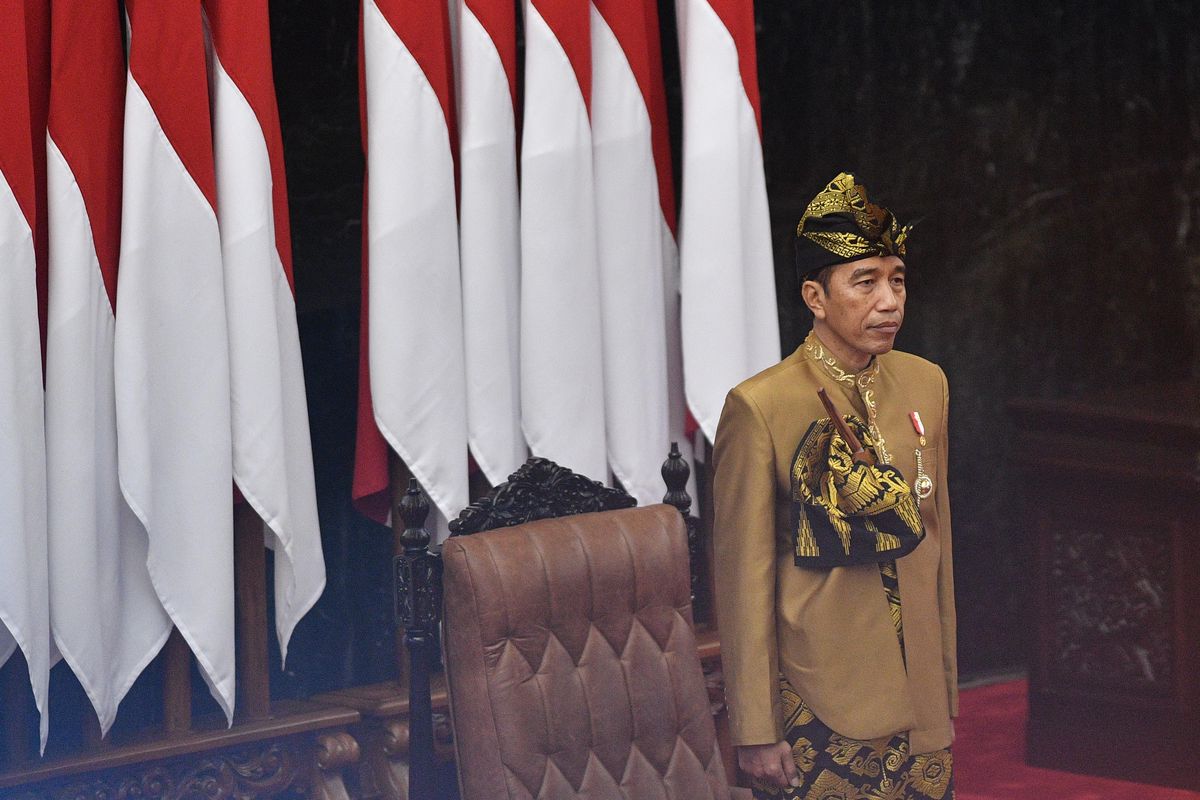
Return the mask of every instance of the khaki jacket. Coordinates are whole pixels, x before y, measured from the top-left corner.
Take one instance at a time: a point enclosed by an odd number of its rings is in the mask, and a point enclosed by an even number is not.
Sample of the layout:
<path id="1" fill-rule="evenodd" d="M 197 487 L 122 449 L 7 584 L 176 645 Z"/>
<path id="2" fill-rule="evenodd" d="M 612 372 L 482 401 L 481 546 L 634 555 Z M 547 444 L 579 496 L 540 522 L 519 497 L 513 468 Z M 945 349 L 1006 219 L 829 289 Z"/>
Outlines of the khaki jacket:
<path id="1" fill-rule="evenodd" d="M 951 717 L 957 714 L 957 665 L 949 499 L 946 485 L 948 387 L 941 368 L 919 357 L 894 351 L 879 357 L 859 375 L 846 373 L 812 333 L 803 345 L 787 359 L 740 384 L 727 397 L 715 439 L 714 532 L 716 604 L 733 744 L 741 745 L 777 742 L 783 738 L 777 675 L 782 672 L 815 714 L 835 731 L 855 739 L 869 739 L 909 731 L 914 754 L 949 746 L 952 739 Z M 927 538 L 897 563 L 908 671 L 891 619 L 876 564 L 818 570 L 795 567 L 790 526 L 791 462 L 801 438 L 812 421 L 827 416 L 815 391 L 824 386 L 840 412 L 874 420 L 890 460 L 912 486 L 917 476 L 916 451 L 920 449 L 924 472 L 934 481 L 934 493 L 919 503 Z M 924 447 L 909 415 L 917 410 L 926 429 Z"/>

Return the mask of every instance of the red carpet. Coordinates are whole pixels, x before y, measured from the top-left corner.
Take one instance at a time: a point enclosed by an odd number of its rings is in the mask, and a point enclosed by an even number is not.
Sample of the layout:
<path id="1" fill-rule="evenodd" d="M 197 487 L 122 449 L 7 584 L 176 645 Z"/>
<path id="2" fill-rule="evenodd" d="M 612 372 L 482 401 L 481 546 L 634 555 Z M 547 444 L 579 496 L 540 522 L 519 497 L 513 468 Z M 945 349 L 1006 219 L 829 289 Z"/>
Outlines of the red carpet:
<path id="1" fill-rule="evenodd" d="M 958 800 L 1200 800 L 1200 793 L 1082 775 L 1027 766 L 1024 762 L 1024 732 L 1026 716 L 1027 683 L 1023 679 L 963 690 L 960 695 L 960 715 L 955 721 L 957 736 L 954 746 L 955 778 Z"/>

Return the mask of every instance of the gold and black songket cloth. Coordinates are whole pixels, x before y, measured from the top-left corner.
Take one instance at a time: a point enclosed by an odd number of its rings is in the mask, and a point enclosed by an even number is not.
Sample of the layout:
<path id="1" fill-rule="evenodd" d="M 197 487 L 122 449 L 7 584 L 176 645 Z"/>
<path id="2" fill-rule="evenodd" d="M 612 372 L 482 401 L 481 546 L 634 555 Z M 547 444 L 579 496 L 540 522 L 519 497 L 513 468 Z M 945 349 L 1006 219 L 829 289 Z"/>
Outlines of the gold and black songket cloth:
<path id="1" fill-rule="evenodd" d="M 954 800 L 953 757 L 950 748 L 912 755 L 907 732 L 872 740 L 857 740 L 836 733 L 818 718 L 784 678 L 779 676 L 785 740 L 789 744 L 801 783 L 798 787 L 780 788 L 756 782 L 752 790 L 756 800 Z M 880 563 L 881 579 L 902 653 L 904 649 L 900 591 L 895 561 Z"/>
<path id="2" fill-rule="evenodd" d="M 843 172 L 836 176 L 807 206 L 797 226 L 795 251 L 797 272 L 802 281 L 811 278 L 823 268 L 868 257 L 888 255 L 906 257 L 906 241 L 912 226 L 901 226 L 891 211 L 870 201 L 865 187 L 857 183 L 854 174 Z"/>
<path id="3" fill-rule="evenodd" d="M 856 462 L 848 445 L 829 418 L 815 419 L 802 438 L 792 462 L 792 529 L 795 565 L 800 567 L 825 568 L 880 562 L 901 557 L 915 549 L 925 535 L 916 496 L 898 469 L 884 462 L 885 453 L 867 423 L 850 414 L 844 418 L 845 423 L 875 460 L 874 464 Z"/>

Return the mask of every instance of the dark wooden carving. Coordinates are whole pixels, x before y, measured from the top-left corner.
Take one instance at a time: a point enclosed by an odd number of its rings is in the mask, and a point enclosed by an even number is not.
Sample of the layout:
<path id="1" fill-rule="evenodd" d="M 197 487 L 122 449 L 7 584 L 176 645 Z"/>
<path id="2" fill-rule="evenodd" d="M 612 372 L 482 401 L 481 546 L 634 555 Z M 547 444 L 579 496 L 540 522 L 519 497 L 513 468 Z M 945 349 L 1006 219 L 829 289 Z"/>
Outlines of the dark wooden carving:
<path id="1" fill-rule="evenodd" d="M 1052 536 L 1050 572 L 1053 636 L 1050 655 L 1055 679 L 1067 685 L 1077 682 L 1092 685 L 1169 690 L 1174 679 L 1172 637 L 1173 596 L 1169 572 L 1171 561 L 1169 531 L 1111 533 L 1091 526 L 1058 530 Z"/>
<path id="2" fill-rule="evenodd" d="M 691 469 L 681 454 L 677 442 L 672 442 L 668 458 L 662 466 L 661 473 L 668 490 L 662 502 L 674 506 L 681 514 L 686 524 L 690 566 L 690 590 L 694 621 L 708 621 L 710 604 L 706 589 L 707 583 L 705 576 L 706 566 L 700 532 L 700 520 L 691 514 L 692 499 L 685 490 Z"/>
<path id="3" fill-rule="evenodd" d="M 320 734 L 316 738 L 315 757 L 310 759 L 311 778 L 309 782 L 312 800 L 350 800 L 342 775 L 361 759 L 361 745 L 349 732 L 340 731 Z"/>
<path id="4" fill-rule="evenodd" d="M 406 527 L 400 538 L 404 551 L 394 559 L 395 601 L 398 624 L 405 629 L 405 642 L 410 658 L 409 683 L 410 714 L 409 751 L 410 773 L 409 795 L 412 800 L 426 800 L 433 797 L 436 789 L 433 726 L 430 679 L 436 657 L 435 634 L 441 611 L 441 556 L 430 549 L 430 536 L 424 527 L 430 507 L 416 479 L 410 481 L 405 497 L 399 502 L 399 512 Z"/>
<path id="5" fill-rule="evenodd" d="M 30 789 L 17 789 L 10 797 L 14 800 L 112 800 L 128 798 L 143 800 L 190 800 L 195 797 L 210 800 L 241 800 L 245 798 L 306 798 L 312 795 L 312 759 L 301 736 L 288 739 L 264 742 L 231 750 L 164 762 L 135 764 L 125 769 L 114 769 L 80 779 L 39 785 Z"/>
<path id="6" fill-rule="evenodd" d="M 414 478 L 398 506 L 406 527 L 400 538 L 404 552 L 394 558 L 395 576 L 395 606 L 398 623 L 407 629 L 433 629 L 440 617 L 441 596 L 440 591 L 440 557 L 429 548 L 431 538 L 424 527 L 430 508 L 429 503 Z"/>
<path id="7" fill-rule="evenodd" d="M 607 487 L 544 458 L 531 458 L 509 477 L 508 481 L 495 488 L 485 497 L 464 509 L 450 525 L 451 535 L 465 535 L 498 528 L 513 526 L 537 520 L 632 507 L 637 501 L 622 490 Z"/>
<path id="8" fill-rule="evenodd" d="M 360 747 L 358 743 L 348 732 L 342 732 L 320 734 L 316 738 L 316 744 L 315 763 L 318 768 L 325 771 L 333 771 L 343 769 L 358 761 L 360 756 Z"/>
<path id="9" fill-rule="evenodd" d="M 1010 405 L 1021 429 L 1012 455 L 1020 482 L 1023 518 L 1014 519 L 1011 530 L 1025 534 L 1031 564 L 1029 709 L 1026 756 L 1030 764 L 1200 790 L 1200 614 L 1200 549 L 1196 549 L 1195 521 L 1200 510 L 1200 489 L 1195 476 L 1196 454 L 1200 449 L 1200 385 L 1193 381 L 1100 392 L 1078 401 L 1021 400 Z"/>

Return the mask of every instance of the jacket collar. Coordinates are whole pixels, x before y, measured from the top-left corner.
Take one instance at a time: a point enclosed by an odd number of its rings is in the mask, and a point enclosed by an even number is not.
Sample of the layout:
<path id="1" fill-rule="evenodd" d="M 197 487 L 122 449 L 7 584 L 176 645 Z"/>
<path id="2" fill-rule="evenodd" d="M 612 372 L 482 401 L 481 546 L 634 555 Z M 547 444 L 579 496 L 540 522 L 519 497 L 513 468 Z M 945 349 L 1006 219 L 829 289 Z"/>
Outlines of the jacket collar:
<path id="1" fill-rule="evenodd" d="M 857 373 L 847 370 L 820 340 L 814 331 L 810 331 L 801 348 L 804 356 L 818 363 L 824 371 L 836 381 L 860 392 L 870 387 L 876 381 L 879 371 L 879 359 L 873 356 L 867 367 Z"/>

